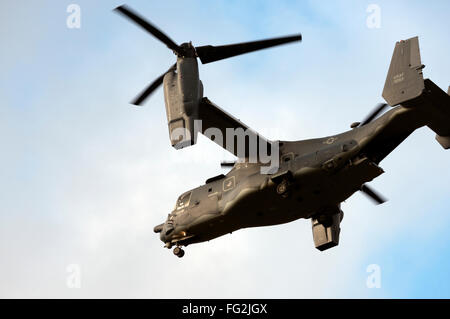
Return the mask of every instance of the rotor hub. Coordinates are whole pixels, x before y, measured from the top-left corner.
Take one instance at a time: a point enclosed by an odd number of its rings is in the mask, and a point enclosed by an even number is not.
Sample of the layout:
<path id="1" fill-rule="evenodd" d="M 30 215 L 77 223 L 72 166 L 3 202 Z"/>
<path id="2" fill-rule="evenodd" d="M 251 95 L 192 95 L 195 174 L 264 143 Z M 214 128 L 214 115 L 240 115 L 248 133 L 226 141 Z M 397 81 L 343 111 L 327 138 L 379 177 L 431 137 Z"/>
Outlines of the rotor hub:
<path id="1" fill-rule="evenodd" d="M 179 57 L 186 57 L 195 58 L 197 57 L 197 52 L 196 54 L 195 48 L 192 44 L 192 42 L 185 42 L 180 45 L 181 50 L 183 54 L 180 56 L 180 54 L 179 53 L 174 51 L 175 54 Z"/>

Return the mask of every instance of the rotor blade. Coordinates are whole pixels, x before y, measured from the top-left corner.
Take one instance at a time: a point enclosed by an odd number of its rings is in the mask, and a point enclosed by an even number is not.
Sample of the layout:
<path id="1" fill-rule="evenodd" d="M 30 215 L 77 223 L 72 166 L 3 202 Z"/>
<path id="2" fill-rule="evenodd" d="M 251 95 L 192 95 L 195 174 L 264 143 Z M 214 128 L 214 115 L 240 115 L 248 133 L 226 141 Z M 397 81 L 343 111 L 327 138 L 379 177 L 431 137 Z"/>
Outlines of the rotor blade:
<path id="1" fill-rule="evenodd" d="M 359 127 L 360 127 L 369 123 L 375 118 L 379 115 L 378 114 L 382 112 L 388 105 L 389 104 L 383 103 L 379 103 L 375 108 L 370 115 L 365 118 L 359 125 Z"/>
<path id="2" fill-rule="evenodd" d="M 236 161 L 222 161 L 221 163 L 221 167 L 233 167 L 235 165 Z"/>
<path id="3" fill-rule="evenodd" d="M 234 44 L 227 45 L 221 46 L 211 46 L 211 45 L 196 47 L 196 51 L 198 56 L 203 64 L 204 64 L 235 56 L 259 50 L 295 41 L 301 41 L 302 37 L 301 34 L 291 36 L 269 39 L 257 41 Z"/>
<path id="4" fill-rule="evenodd" d="M 166 73 L 170 72 L 176 68 L 176 64 L 174 64 L 164 73 L 155 80 L 140 94 L 131 102 L 131 104 L 138 105 L 142 105 L 143 101 L 150 96 L 153 92 L 155 90 L 163 83 L 163 79 Z"/>
<path id="5" fill-rule="evenodd" d="M 182 49 L 171 39 L 165 34 L 157 28 L 129 8 L 125 5 L 123 5 L 114 9 L 114 10 L 133 21 L 151 34 L 162 42 L 167 45 L 167 47 L 180 54 L 182 53 Z"/>
<path id="6" fill-rule="evenodd" d="M 381 204 L 387 201 L 387 200 L 380 195 L 378 194 L 371 188 L 365 184 L 363 184 L 360 190 L 378 204 Z"/>

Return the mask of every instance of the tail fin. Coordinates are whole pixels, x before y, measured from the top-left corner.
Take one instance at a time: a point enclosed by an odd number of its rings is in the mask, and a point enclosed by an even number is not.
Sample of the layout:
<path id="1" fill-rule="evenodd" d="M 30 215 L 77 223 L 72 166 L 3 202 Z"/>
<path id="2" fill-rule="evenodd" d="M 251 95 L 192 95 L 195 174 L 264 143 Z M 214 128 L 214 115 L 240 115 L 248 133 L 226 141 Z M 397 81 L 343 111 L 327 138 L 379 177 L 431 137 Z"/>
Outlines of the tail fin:
<path id="1" fill-rule="evenodd" d="M 410 39 L 400 41 L 396 43 L 390 66 L 382 95 L 389 105 L 393 106 L 419 97 L 422 93 L 424 89 L 424 83 L 422 71 L 424 67 L 421 62 L 419 49 L 418 36 Z"/>
<path id="2" fill-rule="evenodd" d="M 419 47 L 418 37 L 414 37 L 407 40 L 403 40 L 396 43 L 382 95 L 389 105 L 393 106 L 400 104 L 405 107 L 419 107 L 423 109 L 426 120 L 426 125 L 436 133 L 436 139 L 444 149 L 450 149 L 450 88 L 447 94 L 429 79 L 423 79 L 422 69 L 425 67 L 421 62 Z"/>

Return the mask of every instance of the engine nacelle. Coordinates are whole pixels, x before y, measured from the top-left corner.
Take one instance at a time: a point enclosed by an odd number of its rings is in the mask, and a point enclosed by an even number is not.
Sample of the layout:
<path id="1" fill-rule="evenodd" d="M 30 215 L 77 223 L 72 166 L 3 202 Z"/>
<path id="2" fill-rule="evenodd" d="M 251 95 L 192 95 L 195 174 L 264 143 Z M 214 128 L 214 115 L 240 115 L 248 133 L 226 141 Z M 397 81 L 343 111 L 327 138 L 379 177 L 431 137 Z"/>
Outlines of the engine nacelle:
<path id="1" fill-rule="evenodd" d="M 197 136 L 197 133 L 194 127 L 194 121 L 198 119 L 199 115 L 199 104 L 203 96 L 203 87 L 199 78 L 198 65 L 197 61 L 195 57 L 179 57 L 177 60 L 177 66 L 176 71 L 171 71 L 166 74 L 163 81 L 164 87 L 164 92 L 166 111 L 170 138 L 172 146 L 178 149 L 195 144 Z"/>
<path id="2" fill-rule="evenodd" d="M 312 230 L 314 242 L 316 248 L 321 251 L 331 248 L 339 244 L 340 224 L 343 218 L 343 212 L 341 211 L 332 215 L 323 215 L 314 217 L 311 219 L 312 223 Z"/>

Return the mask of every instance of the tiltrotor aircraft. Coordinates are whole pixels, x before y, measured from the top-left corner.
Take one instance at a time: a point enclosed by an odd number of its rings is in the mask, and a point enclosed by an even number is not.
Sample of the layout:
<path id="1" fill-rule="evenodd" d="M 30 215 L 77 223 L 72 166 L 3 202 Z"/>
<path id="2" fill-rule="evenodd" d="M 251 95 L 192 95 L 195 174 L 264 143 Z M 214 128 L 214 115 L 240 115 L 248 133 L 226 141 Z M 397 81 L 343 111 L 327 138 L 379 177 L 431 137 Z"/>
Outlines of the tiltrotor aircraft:
<path id="1" fill-rule="evenodd" d="M 204 46 L 194 47 L 190 42 L 178 45 L 161 31 L 125 6 L 114 9 L 139 25 L 170 48 L 177 57 L 176 63 L 144 90 L 132 103 L 139 105 L 159 86 L 163 84 L 166 110 L 171 143 L 177 149 L 195 144 L 197 133 L 202 133 L 238 157 L 229 173 L 208 179 L 205 184 L 182 194 L 165 222 L 153 228 L 168 249 L 174 247 L 173 253 L 180 258 L 184 255 L 183 246 L 207 241 L 243 228 L 273 225 L 290 222 L 300 218 L 311 219 L 313 239 L 316 248 L 322 251 L 338 245 L 341 223 L 343 215 L 339 205 L 357 191 L 361 191 L 378 203 L 384 202 L 383 198 L 365 184 L 384 172 L 379 165 L 382 160 L 415 130 L 426 125 L 436 133 L 436 140 L 447 150 L 450 146 L 450 96 L 428 79 L 423 79 L 418 37 L 396 42 L 382 95 L 388 104 L 381 104 L 362 122 L 353 123 L 350 130 L 334 136 L 298 141 L 269 141 L 217 106 L 204 96 L 202 83 L 199 78 L 197 57 L 203 64 L 278 45 L 301 40 L 301 35 L 222 46 Z M 261 148 L 275 156 L 278 164 L 273 171 L 261 172 L 265 166 L 260 155 Z M 241 147 L 231 133 L 239 130 L 247 132 L 247 137 Z M 251 152 L 253 137 L 257 139 L 254 149 L 258 152 Z M 385 108 L 391 106 L 390 110 L 378 116 Z M 208 129 L 216 129 L 215 134 L 208 134 Z M 233 142 L 224 146 L 223 139 Z M 216 138 L 221 132 L 222 140 Z"/>

